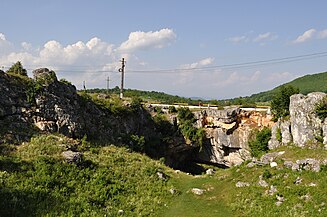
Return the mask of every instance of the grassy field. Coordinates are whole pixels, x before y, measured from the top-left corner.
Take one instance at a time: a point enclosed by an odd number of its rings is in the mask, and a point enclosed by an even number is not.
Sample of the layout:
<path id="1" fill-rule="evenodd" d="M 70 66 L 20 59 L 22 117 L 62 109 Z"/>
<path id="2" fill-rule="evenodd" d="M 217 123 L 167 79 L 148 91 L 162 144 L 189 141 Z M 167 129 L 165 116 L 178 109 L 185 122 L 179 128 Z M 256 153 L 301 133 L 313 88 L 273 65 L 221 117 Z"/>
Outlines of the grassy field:
<path id="1" fill-rule="evenodd" d="M 296 147 L 282 147 L 277 151 L 286 151 L 277 161 L 278 166 L 274 168 L 267 166 L 246 167 L 246 163 L 240 166 L 229 169 L 215 169 L 213 176 L 204 174 L 195 176 L 171 169 L 165 166 L 159 161 L 155 161 L 142 154 L 134 153 L 127 149 L 113 146 L 97 147 L 84 141 L 77 141 L 58 135 L 43 135 L 33 138 L 30 142 L 17 146 L 0 144 L 0 216 L 161 216 L 165 217 L 172 216 L 182 217 L 215 216 L 327 216 L 326 206 L 327 202 L 327 170 L 324 166 L 321 172 L 303 171 L 293 171 L 282 166 L 285 160 L 293 160 L 314 157 L 318 159 L 326 159 L 327 155 L 326 150 L 301 149 Z M 66 145 L 75 145 L 79 148 L 84 150 L 84 159 L 82 164 L 78 165 L 68 163 L 62 158 L 61 153 Z M 191 192 L 191 188 L 199 188 L 205 190 L 202 195 L 196 195 Z M 264 187 L 258 185 L 260 175 L 269 185 Z M 237 182 L 247 182 L 249 186 L 239 188 L 235 186 Z M 271 195 L 267 194 L 272 184 L 278 190 Z M 285 199 L 280 205 L 276 205 L 277 196 Z M 157 171 L 166 174 L 166 178 L 162 179 L 158 176 Z M 170 189 L 175 189 L 175 193 L 171 194 Z"/>

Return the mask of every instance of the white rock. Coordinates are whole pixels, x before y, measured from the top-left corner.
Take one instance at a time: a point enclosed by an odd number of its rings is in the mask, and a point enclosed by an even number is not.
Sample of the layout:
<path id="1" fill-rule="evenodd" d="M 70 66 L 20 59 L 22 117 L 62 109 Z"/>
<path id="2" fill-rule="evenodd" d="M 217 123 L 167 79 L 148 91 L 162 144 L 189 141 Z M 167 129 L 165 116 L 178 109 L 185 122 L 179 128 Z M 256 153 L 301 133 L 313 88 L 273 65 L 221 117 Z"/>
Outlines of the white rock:
<path id="1" fill-rule="evenodd" d="M 242 187 L 248 187 L 251 185 L 247 182 L 240 182 L 240 181 L 236 183 L 236 187 L 239 187 L 237 188 Z"/>
<path id="2" fill-rule="evenodd" d="M 206 174 L 209 175 L 213 175 L 214 174 L 214 170 L 210 168 L 211 169 L 206 170 Z"/>
<path id="3" fill-rule="evenodd" d="M 205 190 L 197 188 L 192 188 L 191 191 L 193 194 L 198 195 L 202 195 L 203 194 Z"/>
<path id="4" fill-rule="evenodd" d="M 279 165 L 275 162 L 271 162 L 270 165 L 271 168 L 276 167 Z"/>

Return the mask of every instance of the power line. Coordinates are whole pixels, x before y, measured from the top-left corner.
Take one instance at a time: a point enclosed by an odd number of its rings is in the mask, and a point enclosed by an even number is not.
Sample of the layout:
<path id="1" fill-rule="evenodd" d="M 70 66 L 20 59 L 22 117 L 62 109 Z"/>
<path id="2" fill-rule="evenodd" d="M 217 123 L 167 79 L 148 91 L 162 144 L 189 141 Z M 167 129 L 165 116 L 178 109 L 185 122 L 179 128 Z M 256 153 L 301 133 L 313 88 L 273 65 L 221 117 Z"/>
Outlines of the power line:
<path id="1" fill-rule="evenodd" d="M 246 62 L 230 64 L 226 64 L 211 66 L 200 67 L 190 68 L 183 68 L 163 69 L 141 70 L 134 70 L 132 69 L 128 70 L 128 73 L 179 73 L 197 71 L 208 71 L 218 69 L 231 69 L 250 68 L 259 66 L 279 64 L 305 60 L 319 58 L 327 56 L 327 51 L 323 52 L 301 55 L 284 57 L 282 58 L 278 58 L 263 60 Z M 57 73 L 63 73 L 67 72 L 72 73 L 85 73 L 89 74 L 100 73 L 119 73 L 114 70 L 99 70 L 93 68 L 88 68 L 84 70 L 79 70 L 73 69 L 71 70 L 67 68 L 62 68 L 57 66 Z M 66 66 L 69 67 L 74 67 L 78 68 L 78 67 L 82 68 L 86 66 L 72 65 L 74 66 Z M 35 70 L 33 69 L 27 68 L 27 70 Z M 9 68 L 8 66 L 4 66 L 2 67 Z M 27 65 L 30 66 L 32 65 Z"/>

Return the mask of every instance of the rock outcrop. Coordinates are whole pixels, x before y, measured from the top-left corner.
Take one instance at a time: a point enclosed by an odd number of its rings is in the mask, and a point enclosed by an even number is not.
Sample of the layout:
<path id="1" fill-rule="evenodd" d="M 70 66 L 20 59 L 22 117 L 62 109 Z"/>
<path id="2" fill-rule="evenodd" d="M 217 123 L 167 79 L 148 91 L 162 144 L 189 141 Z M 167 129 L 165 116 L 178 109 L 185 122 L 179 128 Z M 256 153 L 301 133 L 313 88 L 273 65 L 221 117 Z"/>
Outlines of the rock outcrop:
<path id="1" fill-rule="evenodd" d="M 74 138 L 82 138 L 85 134 L 89 140 L 94 140 L 98 143 L 108 144 L 127 145 L 133 147 L 131 136 L 136 135 L 144 137 L 145 141 L 157 141 L 161 134 L 160 129 L 157 129 L 155 124 L 149 113 L 140 107 L 138 108 L 131 108 L 121 113 L 115 113 L 110 110 L 96 104 L 86 96 L 82 96 L 77 93 L 75 86 L 65 82 L 58 81 L 55 73 L 45 68 L 33 70 L 33 79 L 25 77 L 10 75 L 1 71 L 0 76 L 0 143 L 5 142 L 19 143 L 23 141 L 27 141 L 35 132 L 54 133 L 59 133 Z M 193 152 L 196 147 L 188 145 L 183 141 L 179 141 L 177 137 L 178 142 L 172 144 L 148 145 L 144 151 L 155 158 L 165 157 L 167 165 L 177 168 L 186 161 L 188 161 Z"/>
<path id="2" fill-rule="evenodd" d="M 323 121 L 315 114 L 315 110 L 316 106 L 326 95 L 325 93 L 316 92 L 310 93 L 306 96 L 301 94 L 297 94 L 290 97 L 290 116 L 289 120 L 278 120 L 272 128 L 272 137 L 269 143 L 269 148 L 273 149 L 281 145 L 286 145 L 291 142 L 300 147 L 302 147 L 319 142 L 322 140 L 323 144 L 327 145 L 327 119 Z"/>
<path id="3" fill-rule="evenodd" d="M 202 149 L 197 156 L 197 160 L 200 162 L 215 164 L 229 167 L 229 166 L 241 164 L 245 160 L 251 158 L 248 145 L 248 139 L 251 132 L 254 128 L 259 128 L 272 125 L 271 116 L 266 114 L 254 111 L 243 111 L 239 108 L 236 107 L 223 110 L 218 110 L 210 109 L 199 112 L 194 112 L 197 119 L 197 127 L 204 127 L 207 135 L 208 141 L 204 143 Z"/>

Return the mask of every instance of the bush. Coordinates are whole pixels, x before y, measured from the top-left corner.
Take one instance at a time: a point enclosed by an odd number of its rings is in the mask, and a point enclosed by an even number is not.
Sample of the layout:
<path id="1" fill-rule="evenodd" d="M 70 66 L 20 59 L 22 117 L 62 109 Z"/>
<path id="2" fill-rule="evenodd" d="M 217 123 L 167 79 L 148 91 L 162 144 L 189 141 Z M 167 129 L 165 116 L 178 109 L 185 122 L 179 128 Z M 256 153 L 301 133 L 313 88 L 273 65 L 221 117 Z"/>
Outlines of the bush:
<path id="1" fill-rule="evenodd" d="M 268 151 L 268 143 L 271 137 L 271 129 L 266 127 L 259 131 L 257 130 L 252 133 L 252 135 L 250 135 L 249 143 L 250 151 L 253 157 L 258 157 L 262 154 Z"/>
<path id="2" fill-rule="evenodd" d="M 145 140 L 144 136 L 132 135 L 130 136 L 131 146 L 133 147 L 131 147 L 133 151 L 142 152 L 144 151 L 145 145 Z"/>
<path id="3" fill-rule="evenodd" d="M 170 114 L 177 113 L 177 108 L 176 110 L 175 106 L 169 106 L 169 110 L 168 110 Z"/>
<path id="4" fill-rule="evenodd" d="M 177 115 L 179 122 L 179 128 L 184 137 L 194 143 L 200 145 L 201 149 L 202 147 L 203 141 L 205 138 L 205 132 L 203 128 L 196 128 L 194 125 L 196 121 L 196 120 L 193 113 L 187 108 L 182 108 L 178 110 L 178 115 Z"/>
<path id="5" fill-rule="evenodd" d="M 66 80 L 67 79 L 62 78 L 61 77 L 60 82 L 65 84 L 68 85 L 72 85 L 72 83 L 71 82 Z"/>
<path id="6" fill-rule="evenodd" d="M 142 109 L 142 99 L 138 97 L 132 97 L 132 101 L 130 106 L 133 111 L 138 111 L 141 107 Z"/>
<path id="7" fill-rule="evenodd" d="M 320 102 L 316 104 L 315 109 L 315 114 L 323 121 L 325 118 L 326 120 L 327 114 L 327 97 L 325 96 Z"/>
<path id="8" fill-rule="evenodd" d="M 278 142 L 282 142 L 282 135 L 281 130 L 282 129 L 278 128 L 277 127 L 276 138 Z"/>
<path id="9" fill-rule="evenodd" d="M 27 70 L 23 68 L 23 67 L 20 61 L 17 62 L 10 67 L 6 72 L 10 74 L 15 74 L 25 76 L 27 76 Z"/>

